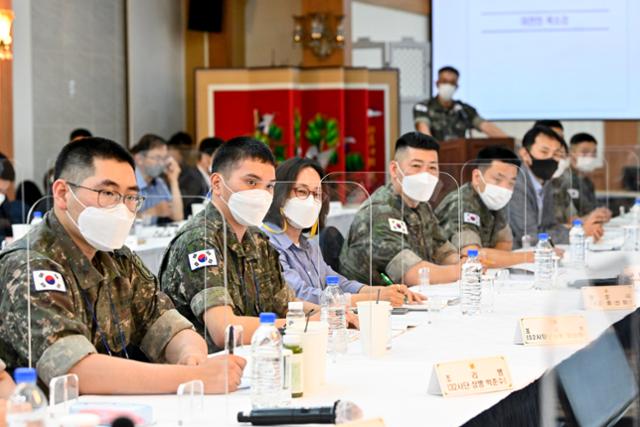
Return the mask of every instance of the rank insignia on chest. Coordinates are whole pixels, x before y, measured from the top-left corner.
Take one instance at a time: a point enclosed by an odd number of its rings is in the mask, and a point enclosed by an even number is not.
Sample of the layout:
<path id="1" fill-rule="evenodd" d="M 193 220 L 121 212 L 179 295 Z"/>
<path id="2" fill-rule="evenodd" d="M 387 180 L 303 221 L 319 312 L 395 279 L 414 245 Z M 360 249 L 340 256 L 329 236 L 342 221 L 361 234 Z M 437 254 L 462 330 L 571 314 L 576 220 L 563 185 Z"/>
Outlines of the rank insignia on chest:
<path id="1" fill-rule="evenodd" d="M 466 223 L 472 224 L 477 226 L 480 227 L 481 223 L 480 218 L 477 214 L 468 212 L 463 213 L 463 222 Z"/>
<path id="2" fill-rule="evenodd" d="M 404 221 L 392 218 L 389 218 L 389 224 L 390 228 L 392 231 L 404 234 L 408 234 L 408 231 L 406 223 Z"/>
<path id="3" fill-rule="evenodd" d="M 190 253 L 188 257 L 191 270 L 193 271 L 203 267 L 210 266 L 217 266 L 217 261 L 214 249 L 207 249 L 200 251 Z"/>
<path id="4" fill-rule="evenodd" d="M 65 292 L 67 291 L 65 283 L 62 277 L 59 273 L 53 271 L 45 270 L 35 270 L 33 273 L 35 291 L 41 292 L 42 291 L 48 291 Z"/>
<path id="5" fill-rule="evenodd" d="M 578 199 L 580 194 L 578 189 L 569 189 L 567 190 L 569 195 L 572 199 Z"/>

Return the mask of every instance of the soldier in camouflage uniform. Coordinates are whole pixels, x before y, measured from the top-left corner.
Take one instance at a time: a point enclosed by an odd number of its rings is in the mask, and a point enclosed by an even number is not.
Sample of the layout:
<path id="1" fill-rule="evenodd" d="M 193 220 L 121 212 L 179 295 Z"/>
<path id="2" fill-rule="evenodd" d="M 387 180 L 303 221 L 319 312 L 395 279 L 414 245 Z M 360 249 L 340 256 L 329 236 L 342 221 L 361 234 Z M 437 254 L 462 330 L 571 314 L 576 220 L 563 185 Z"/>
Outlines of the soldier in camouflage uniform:
<path id="1" fill-rule="evenodd" d="M 506 137 L 507 135 L 495 125 L 483 119 L 471 105 L 452 99 L 453 94 L 458 86 L 459 73 L 455 68 L 446 66 L 440 69 L 438 74 L 439 78 L 436 83 L 438 88 L 438 95 L 418 103 L 413 107 L 413 113 L 415 126 L 418 131 L 432 136 L 439 141 L 450 139 L 467 137 L 467 131 L 474 129 L 481 131 L 492 137 Z"/>
<path id="2" fill-rule="evenodd" d="M 473 163 L 472 181 L 463 185 L 459 190 L 454 190 L 443 199 L 435 211 L 445 235 L 463 254 L 472 249 L 479 250 L 480 257 L 488 267 L 504 267 L 525 262 L 533 262 L 533 252 L 512 253 L 513 241 L 512 231 L 502 210 L 511 199 L 521 161 L 511 150 L 500 147 L 487 147 L 479 152 L 478 157 Z"/>
<path id="3" fill-rule="evenodd" d="M 207 392 L 223 392 L 228 385 L 233 389 L 239 384 L 244 360 L 236 358 L 207 359 L 206 344 L 194 330 L 192 324 L 175 310 L 169 298 L 160 292 L 157 280 L 129 249 L 122 246 L 143 199 L 137 193 L 133 160 L 123 148 L 114 142 L 99 138 L 85 138 L 64 147 L 56 163 L 55 181 L 53 186 L 54 208 L 26 237 L 13 243 L 0 254 L 0 304 L 3 314 L 0 320 L 0 356 L 11 369 L 28 365 L 30 355 L 44 385 L 56 376 L 72 373 L 78 374 L 82 393 L 173 393 L 181 382 L 203 378 Z M 167 365 L 154 365 L 126 360 L 141 351 L 148 360 Z M 201 366 L 179 367 L 168 365 L 177 363 Z"/>
<path id="4" fill-rule="evenodd" d="M 391 183 L 377 189 L 361 207 L 355 216 L 342 249 L 340 260 L 341 272 L 349 278 L 374 285 L 384 284 L 380 273 L 386 274 L 395 283 L 403 283 L 410 286 L 418 284 L 418 270 L 423 267 L 430 268 L 431 283 L 444 283 L 456 280 L 459 275 L 458 254 L 453 245 L 447 240 L 439 226 L 437 220 L 427 202 L 437 184 L 438 168 L 438 144 L 432 137 L 416 132 L 403 135 L 397 142 L 395 158 L 390 164 Z M 369 277 L 369 265 L 372 269 L 372 278 Z"/>
<path id="5" fill-rule="evenodd" d="M 161 288 L 171 297 L 181 313 L 194 322 L 199 333 L 206 337 L 211 350 L 224 348 L 225 327 L 230 324 L 243 325 L 245 343 L 250 343 L 253 332 L 259 325 L 257 316 L 262 312 L 274 312 L 281 318 L 285 317 L 289 302 L 295 300 L 295 294 L 284 281 L 277 253 L 270 245 L 266 236 L 255 226 L 261 223 L 271 204 L 275 175 L 275 162 L 269 149 L 263 143 L 247 138 L 236 138 L 226 143 L 217 151 L 212 164 L 212 202 L 201 212 L 186 223 L 172 242 L 164 256 L 160 272 Z M 277 326 L 283 325 L 284 319 L 278 319 Z"/>
<path id="6" fill-rule="evenodd" d="M 597 210 L 602 214 L 604 220 L 607 221 L 611 218 L 611 212 L 605 207 L 598 207 L 595 191 L 595 185 L 588 175 L 599 167 L 599 163 L 597 159 L 597 141 L 593 136 L 587 133 L 578 133 L 573 136 L 570 141 L 571 173 L 571 182 L 570 180 L 572 198 L 575 205 L 580 216 L 588 215 Z"/>

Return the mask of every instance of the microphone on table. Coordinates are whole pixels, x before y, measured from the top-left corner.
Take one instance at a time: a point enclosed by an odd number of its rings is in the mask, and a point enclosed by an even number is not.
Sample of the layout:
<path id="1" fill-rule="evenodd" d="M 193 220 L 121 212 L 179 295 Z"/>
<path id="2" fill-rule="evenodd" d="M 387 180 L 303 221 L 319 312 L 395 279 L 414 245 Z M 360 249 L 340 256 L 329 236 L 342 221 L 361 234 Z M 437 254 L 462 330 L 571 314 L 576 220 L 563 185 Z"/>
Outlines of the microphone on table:
<path id="1" fill-rule="evenodd" d="M 243 423 L 249 423 L 260 426 L 290 424 L 339 424 L 357 420 L 362 418 L 362 411 L 358 406 L 351 402 L 337 400 L 332 407 L 296 408 L 286 408 L 254 409 L 248 415 L 240 411 L 237 415 L 237 421 Z"/>

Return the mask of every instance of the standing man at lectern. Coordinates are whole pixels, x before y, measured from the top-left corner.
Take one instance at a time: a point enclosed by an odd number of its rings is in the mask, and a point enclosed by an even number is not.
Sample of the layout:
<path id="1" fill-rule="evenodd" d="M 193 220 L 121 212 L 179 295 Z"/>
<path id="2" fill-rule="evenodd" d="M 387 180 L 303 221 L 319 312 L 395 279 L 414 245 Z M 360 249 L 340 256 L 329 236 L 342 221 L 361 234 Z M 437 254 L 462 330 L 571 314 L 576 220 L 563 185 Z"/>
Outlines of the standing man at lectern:
<path id="1" fill-rule="evenodd" d="M 438 90 L 437 96 L 420 102 L 415 105 L 413 111 L 415 127 L 417 131 L 430 135 L 440 141 L 457 138 L 466 138 L 468 130 L 475 129 L 485 133 L 490 137 L 509 137 L 502 130 L 492 123 L 483 119 L 471 105 L 453 99 L 453 95 L 458 87 L 459 71 L 452 66 L 445 66 L 438 71 L 438 79 L 436 83 Z"/>

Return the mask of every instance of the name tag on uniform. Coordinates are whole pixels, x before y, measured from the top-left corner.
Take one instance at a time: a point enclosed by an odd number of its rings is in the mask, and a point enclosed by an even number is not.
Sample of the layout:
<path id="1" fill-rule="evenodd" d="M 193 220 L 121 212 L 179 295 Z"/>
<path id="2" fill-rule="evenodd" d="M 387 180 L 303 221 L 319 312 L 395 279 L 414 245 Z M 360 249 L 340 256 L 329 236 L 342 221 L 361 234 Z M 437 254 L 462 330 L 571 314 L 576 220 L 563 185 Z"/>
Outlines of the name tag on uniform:
<path id="1" fill-rule="evenodd" d="M 66 292 L 66 286 L 64 281 L 62 277 L 59 273 L 53 271 L 45 270 L 35 270 L 33 273 L 35 291 L 42 292 L 40 291 L 45 291 Z"/>
<path id="2" fill-rule="evenodd" d="M 206 249 L 204 250 L 190 253 L 188 257 L 191 270 L 194 271 L 200 268 L 208 266 L 217 266 L 217 260 L 214 249 Z"/>
<path id="3" fill-rule="evenodd" d="M 414 106 L 414 110 L 417 111 L 426 113 L 428 111 L 428 107 L 426 105 L 422 104 L 417 104 Z"/>
<path id="4" fill-rule="evenodd" d="M 390 218 L 389 219 L 389 225 L 391 230 L 395 232 L 398 232 L 404 234 L 408 234 L 408 231 L 407 226 L 405 222 L 401 220 Z"/>
<path id="5" fill-rule="evenodd" d="M 465 212 L 463 215 L 463 222 L 475 225 L 479 227 L 481 226 L 480 218 L 477 214 L 469 212 Z"/>
<path id="6" fill-rule="evenodd" d="M 568 193 L 572 199 L 578 199 L 580 194 L 579 190 L 575 189 L 567 189 Z"/>
<path id="7" fill-rule="evenodd" d="M 508 390 L 512 388 L 512 382 L 510 373 L 505 357 L 499 356 L 434 364 L 429 385 L 429 393 L 444 396 L 460 396 Z"/>

